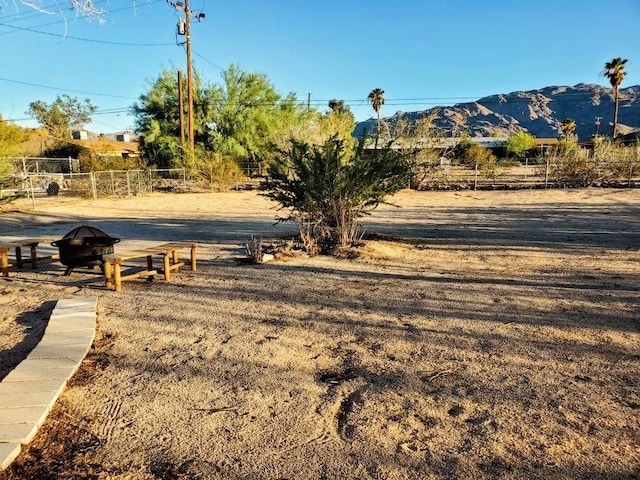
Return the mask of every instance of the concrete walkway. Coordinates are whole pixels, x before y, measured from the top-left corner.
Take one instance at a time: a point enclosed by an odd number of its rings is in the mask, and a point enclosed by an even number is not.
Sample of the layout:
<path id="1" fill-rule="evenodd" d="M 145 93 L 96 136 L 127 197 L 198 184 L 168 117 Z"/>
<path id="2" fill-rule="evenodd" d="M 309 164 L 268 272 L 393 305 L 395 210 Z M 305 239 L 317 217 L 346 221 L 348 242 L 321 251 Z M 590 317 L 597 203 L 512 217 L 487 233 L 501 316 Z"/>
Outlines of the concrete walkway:
<path id="1" fill-rule="evenodd" d="M 67 381 L 75 372 L 91 346 L 95 334 L 97 297 L 59 300 L 49 321 L 41 341 L 19 365 L 3 379 L 0 385 L 0 469 L 5 470 L 21 452 L 21 445 L 26 445 L 31 441 L 42 424 L 65 386 Z"/>

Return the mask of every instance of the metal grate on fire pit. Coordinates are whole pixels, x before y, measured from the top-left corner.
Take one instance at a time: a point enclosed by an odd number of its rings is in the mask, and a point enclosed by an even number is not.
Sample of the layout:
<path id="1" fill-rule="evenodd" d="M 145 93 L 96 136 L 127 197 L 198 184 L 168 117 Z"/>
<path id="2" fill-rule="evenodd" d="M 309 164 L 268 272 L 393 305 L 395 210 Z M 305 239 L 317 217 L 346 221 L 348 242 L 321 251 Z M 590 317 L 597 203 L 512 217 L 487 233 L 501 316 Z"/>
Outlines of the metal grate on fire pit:
<path id="1" fill-rule="evenodd" d="M 112 237 L 105 232 L 95 227 L 87 225 L 83 225 L 68 232 L 62 239 L 52 242 L 51 245 L 58 248 L 61 263 L 68 267 L 63 275 L 69 275 L 74 267 L 91 267 L 98 266 L 103 267 L 102 255 L 114 252 L 113 244 L 120 242 L 119 238 Z"/>

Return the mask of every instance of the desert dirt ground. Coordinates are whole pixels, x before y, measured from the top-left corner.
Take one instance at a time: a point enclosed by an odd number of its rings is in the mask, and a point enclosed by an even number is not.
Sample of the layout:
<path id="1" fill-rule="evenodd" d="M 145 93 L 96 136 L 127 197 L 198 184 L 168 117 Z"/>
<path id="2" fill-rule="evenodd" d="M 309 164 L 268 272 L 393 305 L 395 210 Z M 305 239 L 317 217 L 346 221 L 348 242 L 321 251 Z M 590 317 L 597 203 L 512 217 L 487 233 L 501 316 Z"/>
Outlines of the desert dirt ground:
<path id="1" fill-rule="evenodd" d="M 370 240 L 337 258 L 290 255 L 262 265 L 243 262 L 241 247 L 253 234 L 266 240 L 295 236 L 295 226 L 272 222 L 278 212 L 268 200 L 254 192 L 202 194 L 163 194 L 116 200 L 52 199 L 33 212 L 25 202 L 0 213 L 0 240 L 37 235 L 58 238 L 85 221 L 123 240 L 115 249 L 167 240 L 197 240 L 199 244 L 199 270 L 181 269 L 170 282 L 126 281 L 122 292 L 106 291 L 99 273 L 79 268 L 66 278 L 60 263 L 49 263 L 0 279 L 0 375 L 5 375 L 36 343 L 58 298 L 98 296 L 98 323 L 95 344 L 34 440 L 0 479 L 496 479 L 640 479 L 640 190 L 582 189 L 508 192 L 401 192 L 364 221 Z"/>

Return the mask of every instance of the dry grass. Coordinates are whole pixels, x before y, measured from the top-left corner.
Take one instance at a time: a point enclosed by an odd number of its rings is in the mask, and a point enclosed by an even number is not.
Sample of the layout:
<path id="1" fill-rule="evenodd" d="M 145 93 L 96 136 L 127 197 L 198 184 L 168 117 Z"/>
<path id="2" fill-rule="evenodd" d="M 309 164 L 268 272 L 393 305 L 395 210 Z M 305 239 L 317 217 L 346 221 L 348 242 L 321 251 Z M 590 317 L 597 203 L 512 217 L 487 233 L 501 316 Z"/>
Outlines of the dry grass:
<path id="1" fill-rule="evenodd" d="M 339 259 L 298 255 L 261 265 L 234 261 L 244 233 L 284 235 L 286 231 L 271 227 L 269 205 L 253 193 L 169 196 L 113 202 L 110 214 L 99 204 L 74 205 L 75 220 L 89 218 L 109 232 L 127 227 L 137 243 L 157 239 L 160 222 L 172 237 L 202 238 L 201 266 L 197 272 L 180 271 L 171 283 L 128 282 L 121 293 L 103 291 L 99 277 L 82 271 L 63 278 L 59 266 L 21 273 L 0 284 L 9 294 L 4 301 L 20 319 L 41 316 L 44 303 L 68 295 L 99 295 L 98 341 L 35 441 L 1 478 L 136 478 L 383 479 L 500 478 L 637 478 L 640 461 L 640 339 L 638 313 L 640 306 L 640 191 L 585 190 L 560 192 L 430 193 L 403 192 L 394 199 L 403 209 L 383 208 L 368 221 L 369 231 L 406 238 L 402 241 L 375 240 Z M 66 213 L 54 207 L 31 218 L 39 232 L 71 227 L 47 223 Z M 15 217 L 0 218 L 8 226 Z"/>

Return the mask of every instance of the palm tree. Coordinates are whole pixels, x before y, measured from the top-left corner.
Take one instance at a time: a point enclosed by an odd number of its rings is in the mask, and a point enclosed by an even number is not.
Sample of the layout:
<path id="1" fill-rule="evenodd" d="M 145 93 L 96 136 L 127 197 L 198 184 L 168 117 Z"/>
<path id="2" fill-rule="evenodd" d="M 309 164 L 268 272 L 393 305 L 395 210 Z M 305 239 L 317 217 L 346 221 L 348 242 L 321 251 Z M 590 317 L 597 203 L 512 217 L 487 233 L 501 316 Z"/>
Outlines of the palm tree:
<path id="1" fill-rule="evenodd" d="M 574 134 L 576 128 L 576 124 L 575 120 L 570 118 L 565 118 L 561 123 L 559 128 L 562 134 L 565 139 L 570 139 Z"/>
<path id="2" fill-rule="evenodd" d="M 377 128 L 376 137 L 378 136 L 380 129 L 380 110 L 382 105 L 384 105 L 384 90 L 377 88 L 373 89 L 368 96 L 368 99 L 377 115 Z"/>
<path id="3" fill-rule="evenodd" d="M 625 66 L 628 60 L 618 57 L 609 62 L 605 63 L 603 74 L 605 76 L 609 79 L 610 83 L 614 90 L 614 116 L 612 136 L 615 140 L 617 134 L 619 93 L 619 88 L 623 80 L 626 75 Z"/>

